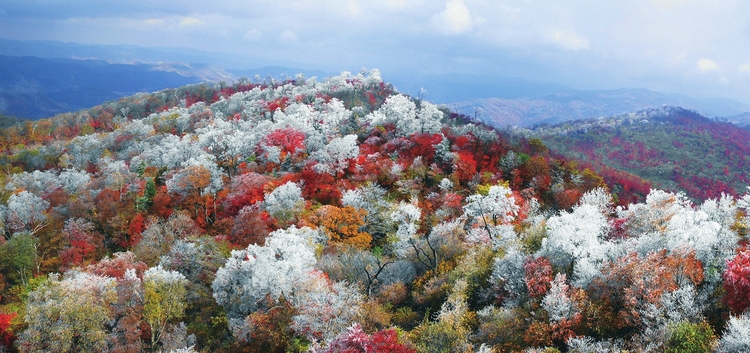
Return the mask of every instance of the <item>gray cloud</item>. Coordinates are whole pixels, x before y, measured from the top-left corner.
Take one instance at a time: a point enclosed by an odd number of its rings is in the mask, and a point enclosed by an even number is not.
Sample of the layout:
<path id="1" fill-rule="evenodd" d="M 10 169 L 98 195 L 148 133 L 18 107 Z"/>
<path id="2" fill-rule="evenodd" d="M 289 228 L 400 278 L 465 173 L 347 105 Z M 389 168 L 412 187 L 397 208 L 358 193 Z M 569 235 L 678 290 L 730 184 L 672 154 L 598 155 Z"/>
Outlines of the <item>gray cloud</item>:
<path id="1" fill-rule="evenodd" d="M 356 69 L 361 66 L 380 67 L 387 77 L 389 72 L 422 72 L 493 73 L 547 80 L 583 88 L 641 87 L 673 91 L 702 96 L 721 95 L 750 101 L 750 18 L 750 3 L 741 1 L 681 0 L 559 0 L 551 2 L 516 0 L 331 0 L 323 2 L 310 0 L 202 1 L 113 0 L 95 3 L 79 0 L 53 0 L 42 2 L 19 0 L 5 0 L 0 6 L 0 37 L 12 39 L 39 39 L 111 44 L 137 44 L 147 46 L 183 46 L 208 51 L 253 56 L 261 61 L 335 71 Z"/>

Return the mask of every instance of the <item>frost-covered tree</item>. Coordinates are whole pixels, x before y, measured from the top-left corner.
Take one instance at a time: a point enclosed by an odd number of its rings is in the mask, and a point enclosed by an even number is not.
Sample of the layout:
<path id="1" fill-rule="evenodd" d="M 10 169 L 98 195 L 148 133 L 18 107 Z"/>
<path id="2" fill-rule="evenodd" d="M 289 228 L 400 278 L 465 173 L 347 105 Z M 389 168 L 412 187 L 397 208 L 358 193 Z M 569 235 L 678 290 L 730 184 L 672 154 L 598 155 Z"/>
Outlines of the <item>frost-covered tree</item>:
<path id="1" fill-rule="evenodd" d="M 381 238 L 391 231 L 393 224 L 388 211 L 389 205 L 386 199 L 387 190 L 375 184 L 367 183 L 356 188 L 345 192 L 342 197 L 342 204 L 345 206 L 352 206 L 366 211 L 364 231 L 370 234 L 376 239 Z"/>
<path id="2" fill-rule="evenodd" d="M 203 195 L 212 195 L 222 189 L 223 185 L 223 173 L 210 155 L 202 155 L 197 158 L 191 158 L 181 164 L 181 168 L 171 179 L 167 180 L 167 187 L 170 192 L 186 195 L 193 193 Z"/>
<path id="3" fill-rule="evenodd" d="M 750 351 L 750 313 L 746 313 L 741 316 L 731 316 L 728 321 L 725 330 L 718 343 L 717 353 L 737 353 Z"/>
<path id="4" fill-rule="evenodd" d="M 282 221 L 289 221 L 301 211 L 304 206 L 304 200 L 301 194 L 301 188 L 295 183 L 290 181 L 276 188 L 271 192 L 266 195 L 264 200 L 266 209 L 272 216 Z"/>
<path id="5" fill-rule="evenodd" d="M 268 302 L 274 303 L 282 296 L 288 300 L 293 298 L 300 282 L 306 279 L 316 262 L 316 258 L 312 245 L 315 238 L 320 236 L 317 231 L 306 228 L 299 229 L 294 226 L 288 229 L 275 231 L 269 235 L 264 246 L 251 245 L 243 250 L 234 250 L 224 266 L 217 271 L 215 280 L 212 285 L 214 298 L 225 310 L 235 333 L 243 326 L 245 317 L 256 310 L 267 309 Z"/>
<path id="6" fill-rule="evenodd" d="M 604 188 L 595 188 L 584 193 L 579 200 L 579 205 L 590 205 L 595 207 L 603 214 L 610 214 L 613 210 L 613 201 L 611 193 Z"/>
<path id="7" fill-rule="evenodd" d="M 50 206 L 49 202 L 30 192 L 24 190 L 18 193 L 12 195 L 8 198 L 6 214 L 6 225 L 14 232 L 26 231 L 33 235 L 47 226 L 49 222 L 47 216 L 47 212 Z"/>
<path id="8" fill-rule="evenodd" d="M 613 245 L 604 240 L 608 232 L 609 225 L 607 220 L 595 205 L 583 204 L 578 206 L 570 213 L 563 211 L 560 215 L 551 217 L 547 222 L 547 238 L 543 239 L 540 254 L 549 257 L 557 266 L 570 271 L 573 275 L 573 282 L 578 286 L 585 287 L 591 279 L 597 275 L 603 263 L 612 257 Z"/>
<path id="9" fill-rule="evenodd" d="M 527 291 L 524 273 L 525 256 L 515 248 L 511 248 L 501 257 L 495 259 L 492 270 L 490 281 L 493 285 L 498 297 L 502 302 L 504 306 L 511 307 L 518 306 L 524 300 L 527 295 Z"/>
<path id="10" fill-rule="evenodd" d="M 100 178 L 104 179 L 105 187 L 119 191 L 121 197 L 125 187 L 136 179 L 136 174 L 131 172 L 125 161 L 118 160 L 116 161 L 109 158 L 104 158 L 99 161 Z"/>
<path id="11" fill-rule="evenodd" d="M 570 320 L 577 311 L 576 307 L 570 297 L 569 288 L 565 274 L 558 273 L 552 282 L 549 290 L 542 300 L 542 306 L 547 312 L 552 322 L 559 322 L 565 319 Z"/>
<path id="12" fill-rule="evenodd" d="M 401 202 L 396 210 L 391 215 L 391 220 L 397 224 L 398 228 L 396 232 L 396 236 L 399 242 L 407 242 L 416 236 L 419 228 L 421 215 L 421 209 L 413 204 Z"/>
<path id="13" fill-rule="evenodd" d="M 311 158 L 318 162 L 313 168 L 320 173 L 326 173 L 337 176 L 343 172 L 348 166 L 350 160 L 356 158 L 359 154 L 359 149 L 357 145 L 357 135 L 347 135 L 340 138 L 335 138 L 328 143 L 324 148 L 319 150 L 312 154 Z"/>
<path id="14" fill-rule="evenodd" d="M 67 146 L 67 151 L 64 155 L 69 156 L 65 160 L 69 161 L 69 165 L 65 165 L 62 167 L 72 167 L 79 170 L 84 170 L 88 167 L 89 163 L 95 164 L 104 151 L 102 140 L 100 134 L 88 134 L 90 135 L 79 136 L 73 139 Z"/>
<path id="15" fill-rule="evenodd" d="M 166 220 L 162 220 L 154 217 L 150 219 L 146 228 L 142 233 L 142 239 L 133 249 L 138 259 L 150 265 L 155 265 L 161 256 L 167 254 L 178 239 L 186 239 L 200 234 L 200 231 L 195 222 L 183 211 L 174 213 Z"/>
<path id="16" fill-rule="evenodd" d="M 356 288 L 344 282 L 330 283 L 324 274 L 319 272 L 314 272 L 302 280 L 297 287 L 297 292 L 292 302 L 298 313 L 293 318 L 292 329 L 299 334 L 308 337 L 311 341 L 318 340 L 328 343 L 361 318 L 363 311 L 362 306 L 365 299 Z"/>
<path id="17" fill-rule="evenodd" d="M 668 222 L 664 233 L 667 248 L 672 251 L 685 248 L 694 250 L 698 259 L 702 262 L 705 272 L 705 279 L 714 289 L 721 281 L 721 274 L 726 267 L 727 261 L 732 258 L 739 239 L 735 231 L 729 228 L 732 224 L 724 220 L 725 216 L 721 216 L 722 213 L 732 213 L 719 211 L 714 204 L 717 201 L 711 201 L 705 208 L 715 216 L 711 217 L 702 207 L 697 209 L 686 207 L 680 209 L 672 215 Z"/>
<path id="18" fill-rule="evenodd" d="M 486 195 L 480 194 L 474 194 L 466 198 L 467 203 L 463 208 L 466 215 L 473 218 L 476 217 L 480 219 L 479 221 L 491 239 L 499 236 L 495 230 L 495 226 L 512 222 L 518 214 L 520 209 L 512 192 L 507 186 L 499 185 L 494 185 L 489 188 Z"/>
<path id="19" fill-rule="evenodd" d="M 416 104 L 407 97 L 401 94 L 397 94 L 389 97 L 378 111 L 372 113 L 365 118 L 369 121 L 370 126 L 384 125 L 390 123 L 394 124 L 396 128 L 396 134 L 399 136 L 408 136 L 414 133 L 436 133 L 440 132 L 441 122 L 443 115 L 436 106 L 428 102 L 421 102 L 421 109 L 417 109 Z"/>
<path id="20" fill-rule="evenodd" d="M 258 136 L 241 128 L 239 121 L 228 121 L 218 116 L 213 122 L 202 128 L 196 130 L 199 141 L 204 150 L 211 154 L 217 162 L 231 178 L 236 172 L 237 166 L 242 160 L 242 156 L 249 156 L 257 144 Z"/>
<path id="21" fill-rule="evenodd" d="M 5 187 L 6 190 L 11 191 L 22 189 L 37 194 L 48 192 L 57 188 L 61 188 L 70 194 L 75 194 L 80 192 L 91 179 L 91 175 L 85 172 L 74 169 L 66 169 L 58 173 L 51 170 L 42 171 L 36 170 L 32 172 L 25 172 L 11 175 Z"/>

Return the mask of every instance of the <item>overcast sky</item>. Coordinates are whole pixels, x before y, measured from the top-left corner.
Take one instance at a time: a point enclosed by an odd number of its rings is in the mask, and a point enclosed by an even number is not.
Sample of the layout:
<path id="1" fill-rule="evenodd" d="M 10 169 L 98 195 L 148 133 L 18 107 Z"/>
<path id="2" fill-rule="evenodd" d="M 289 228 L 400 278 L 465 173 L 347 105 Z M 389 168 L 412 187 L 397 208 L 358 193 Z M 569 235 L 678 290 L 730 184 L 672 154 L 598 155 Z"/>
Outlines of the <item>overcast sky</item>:
<path id="1" fill-rule="evenodd" d="M 688 94 L 698 97 L 730 97 L 750 103 L 750 1 L 742 0 L 350 0 L 256 0 L 240 1 L 178 0 L 1 0 L 0 5 L 0 37 L 8 39 L 65 41 L 89 44 L 127 44 L 162 47 L 186 47 L 249 57 L 247 68 L 271 65 L 280 65 L 337 72 L 362 68 L 380 68 L 386 78 L 391 74 L 491 73 L 564 84 L 585 89 L 633 87 Z"/>

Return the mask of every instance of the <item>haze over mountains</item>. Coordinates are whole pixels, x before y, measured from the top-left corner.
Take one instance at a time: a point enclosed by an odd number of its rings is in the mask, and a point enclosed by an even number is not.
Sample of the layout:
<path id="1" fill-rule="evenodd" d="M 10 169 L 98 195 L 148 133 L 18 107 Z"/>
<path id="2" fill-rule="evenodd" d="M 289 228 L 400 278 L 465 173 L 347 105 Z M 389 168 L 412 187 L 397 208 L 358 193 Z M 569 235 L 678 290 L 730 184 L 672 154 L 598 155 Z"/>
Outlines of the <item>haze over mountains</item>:
<path id="1" fill-rule="evenodd" d="M 128 45 L 91 45 L 46 41 L 17 41 L 0 39 L 0 114 L 32 119 L 47 117 L 59 113 L 82 109 L 139 92 L 148 92 L 200 82 L 231 81 L 240 78 L 292 77 L 300 72 L 307 77 L 315 76 L 321 79 L 338 73 L 276 66 L 257 67 L 263 65 L 252 58 L 206 52 L 185 48 L 150 48 Z M 698 99 L 679 94 L 662 93 L 640 88 L 625 88 L 613 90 L 581 90 L 558 84 L 497 75 L 469 75 L 450 73 L 427 75 L 383 72 L 384 76 L 400 91 L 448 106 L 455 111 L 477 118 L 493 126 L 530 126 L 622 114 L 650 107 L 678 106 L 694 110 L 709 117 L 720 117 L 744 126 L 750 119 L 750 105 L 731 99 Z"/>

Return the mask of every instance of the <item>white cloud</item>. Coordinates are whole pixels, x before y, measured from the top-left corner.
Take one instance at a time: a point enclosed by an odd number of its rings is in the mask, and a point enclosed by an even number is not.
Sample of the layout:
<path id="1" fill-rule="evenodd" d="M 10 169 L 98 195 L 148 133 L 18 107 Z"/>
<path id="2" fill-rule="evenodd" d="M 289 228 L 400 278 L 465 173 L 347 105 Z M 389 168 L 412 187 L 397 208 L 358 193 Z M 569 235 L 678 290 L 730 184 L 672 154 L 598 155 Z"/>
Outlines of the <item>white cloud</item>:
<path id="1" fill-rule="evenodd" d="M 443 11 L 433 16 L 431 20 L 431 24 L 436 30 L 445 34 L 452 35 L 462 34 L 471 31 L 473 28 L 473 23 L 470 10 L 468 8 L 463 2 L 463 0 L 451 0 L 447 2 Z"/>
<path id="2" fill-rule="evenodd" d="M 739 67 L 739 72 L 742 73 L 750 73 L 750 64 L 744 64 Z"/>
<path id="3" fill-rule="evenodd" d="M 148 25 L 160 25 L 164 24 L 164 20 L 162 19 L 147 19 L 143 21 Z"/>
<path id="4" fill-rule="evenodd" d="M 285 30 L 278 38 L 279 41 L 285 43 L 292 43 L 298 41 L 298 40 L 297 36 L 293 32 L 289 30 Z"/>
<path id="5" fill-rule="evenodd" d="M 243 40 L 255 42 L 261 41 L 263 38 L 263 34 L 259 29 L 255 28 L 253 29 L 248 31 L 242 36 Z"/>
<path id="6" fill-rule="evenodd" d="M 704 73 L 712 71 L 715 71 L 719 69 L 719 65 L 714 61 L 710 59 L 706 58 L 701 58 L 701 59 L 697 61 L 696 67 L 699 71 Z"/>
<path id="7" fill-rule="evenodd" d="M 181 20 L 180 25 L 181 26 L 194 26 L 203 25 L 204 23 L 203 21 L 197 18 L 187 17 L 186 17 Z"/>
<path id="8" fill-rule="evenodd" d="M 553 33 L 550 38 L 556 45 L 564 49 L 570 50 L 574 50 L 589 49 L 589 41 L 586 37 L 582 36 L 575 31 L 565 30 L 558 30 Z"/>

